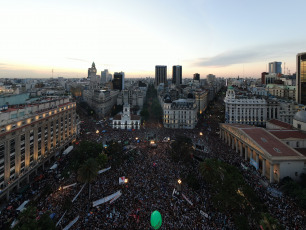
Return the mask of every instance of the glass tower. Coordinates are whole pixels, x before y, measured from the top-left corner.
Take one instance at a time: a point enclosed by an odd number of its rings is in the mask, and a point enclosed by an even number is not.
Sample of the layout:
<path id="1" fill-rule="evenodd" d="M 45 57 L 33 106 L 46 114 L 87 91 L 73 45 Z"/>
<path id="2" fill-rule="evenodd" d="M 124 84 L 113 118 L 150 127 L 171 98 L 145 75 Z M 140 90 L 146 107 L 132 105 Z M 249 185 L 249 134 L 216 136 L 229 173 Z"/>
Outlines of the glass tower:
<path id="1" fill-rule="evenodd" d="M 303 104 L 306 105 L 306 52 L 302 53 L 297 54 L 297 58 L 296 79 L 296 99 L 299 104 Z"/>

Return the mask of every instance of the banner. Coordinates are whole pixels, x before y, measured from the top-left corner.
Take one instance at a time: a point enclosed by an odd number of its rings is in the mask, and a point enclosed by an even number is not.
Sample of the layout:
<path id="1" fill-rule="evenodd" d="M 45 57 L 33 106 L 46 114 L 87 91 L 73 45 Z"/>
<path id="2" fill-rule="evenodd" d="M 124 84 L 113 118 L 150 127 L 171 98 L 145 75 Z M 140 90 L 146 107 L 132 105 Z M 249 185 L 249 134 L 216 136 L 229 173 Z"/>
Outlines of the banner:
<path id="1" fill-rule="evenodd" d="M 121 177 L 119 177 L 119 185 L 122 184 L 126 183 L 125 182 L 125 176 Z"/>
<path id="2" fill-rule="evenodd" d="M 73 183 L 75 184 L 71 184 L 63 187 L 62 189 L 66 189 L 70 187 L 74 186 L 78 183 Z"/>
<path id="3" fill-rule="evenodd" d="M 248 169 L 247 165 L 246 167 L 242 162 L 241 165 L 244 170 L 248 170 Z"/>
<path id="4" fill-rule="evenodd" d="M 117 196 L 122 194 L 120 189 L 118 192 L 117 190 L 117 192 L 113 194 L 98 200 L 93 202 L 93 207 L 94 207 L 109 201 L 116 197 Z"/>
<path id="5" fill-rule="evenodd" d="M 79 216 L 77 216 L 74 220 L 69 223 L 63 230 L 67 230 L 75 224 L 79 218 Z"/>
<path id="6" fill-rule="evenodd" d="M 207 218 L 208 218 L 208 214 L 201 210 L 200 209 L 200 214 Z"/>
<path id="7" fill-rule="evenodd" d="M 68 210 L 66 210 L 60 219 L 56 224 L 56 226 L 58 226 L 65 215 L 67 211 Z"/>
<path id="8" fill-rule="evenodd" d="M 183 194 L 182 193 L 183 198 L 191 205 L 193 205 L 193 203 Z"/>
<path id="9" fill-rule="evenodd" d="M 73 198 L 72 202 L 74 202 L 77 198 L 85 186 L 87 184 L 85 183 L 80 190 L 77 195 Z"/>
<path id="10" fill-rule="evenodd" d="M 259 167 L 259 166 L 257 162 L 253 159 L 251 157 L 250 162 L 250 164 L 254 166 L 256 169 L 257 171 Z"/>
<path id="11" fill-rule="evenodd" d="M 112 168 L 110 167 L 108 168 L 106 168 L 98 171 L 98 174 L 100 174 L 104 172 L 109 170 L 110 169 Z"/>
<path id="12" fill-rule="evenodd" d="M 110 202 L 110 205 L 112 203 L 119 198 L 122 194 L 121 193 L 119 194 L 113 198 Z"/>

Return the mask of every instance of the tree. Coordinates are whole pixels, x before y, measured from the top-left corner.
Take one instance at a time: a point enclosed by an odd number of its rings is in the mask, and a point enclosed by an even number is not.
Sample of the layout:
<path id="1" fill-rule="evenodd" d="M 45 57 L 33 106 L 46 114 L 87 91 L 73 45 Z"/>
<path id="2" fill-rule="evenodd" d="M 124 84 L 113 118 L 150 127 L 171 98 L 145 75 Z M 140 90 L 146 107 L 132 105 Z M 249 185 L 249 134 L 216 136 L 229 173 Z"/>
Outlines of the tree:
<path id="1" fill-rule="evenodd" d="M 38 220 L 37 221 L 36 215 L 37 211 L 36 207 L 30 206 L 29 206 L 22 212 L 21 212 L 18 218 L 18 224 L 12 229 L 17 230 L 26 230 L 30 229 L 45 230 L 54 230 L 55 228 L 55 223 L 51 220 L 50 216 L 50 212 L 47 212 L 40 216 Z"/>
<path id="2" fill-rule="evenodd" d="M 177 136 L 175 140 L 171 145 L 171 152 L 170 152 L 172 159 L 176 162 L 180 161 L 187 162 L 191 162 L 193 154 L 193 148 L 192 141 L 191 139 L 184 136 Z"/>
<path id="3" fill-rule="evenodd" d="M 99 166 L 101 168 L 105 167 L 106 164 L 108 160 L 108 158 L 104 151 L 98 155 L 96 159 Z"/>
<path id="4" fill-rule="evenodd" d="M 82 183 L 88 183 L 89 187 L 89 200 L 90 198 L 91 184 L 96 178 L 98 174 L 99 167 L 97 162 L 94 158 L 90 158 L 82 164 L 78 171 L 78 173 L 77 180 Z"/>
<path id="5" fill-rule="evenodd" d="M 270 214 L 266 213 L 262 213 L 262 219 L 260 220 L 260 224 L 264 230 L 279 230 L 284 228 L 278 223 L 276 219 L 271 216 Z"/>

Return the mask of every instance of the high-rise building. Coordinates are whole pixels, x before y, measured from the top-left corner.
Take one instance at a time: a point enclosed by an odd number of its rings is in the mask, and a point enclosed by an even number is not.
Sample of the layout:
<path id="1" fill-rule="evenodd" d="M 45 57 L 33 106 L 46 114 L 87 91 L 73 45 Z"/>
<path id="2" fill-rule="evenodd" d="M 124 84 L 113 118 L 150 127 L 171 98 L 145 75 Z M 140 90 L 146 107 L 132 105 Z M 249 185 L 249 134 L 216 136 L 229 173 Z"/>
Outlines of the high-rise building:
<path id="1" fill-rule="evenodd" d="M 122 90 L 124 89 L 124 76 L 125 76 L 124 72 L 115 72 L 114 74 L 113 85 L 113 89 Z"/>
<path id="2" fill-rule="evenodd" d="M 270 62 L 269 65 L 269 73 L 273 73 L 282 74 L 282 67 L 281 69 L 282 62 L 278 62 L 274 61 L 276 62 Z"/>
<path id="3" fill-rule="evenodd" d="M 177 86 L 182 84 L 182 66 L 176 65 L 177 66 L 173 66 L 172 77 L 172 84 L 178 85 Z"/>
<path id="4" fill-rule="evenodd" d="M 90 76 L 95 76 L 97 72 L 94 61 L 92 64 L 92 67 L 90 68 L 88 68 L 88 78 L 92 77 Z"/>
<path id="5" fill-rule="evenodd" d="M 101 83 L 104 84 L 107 82 L 108 69 L 103 70 L 105 71 L 101 71 Z"/>
<path id="6" fill-rule="evenodd" d="M 193 77 L 193 80 L 197 80 L 200 81 L 200 74 L 199 73 L 195 73 Z"/>
<path id="7" fill-rule="evenodd" d="M 30 182 L 30 177 L 40 167 L 44 168 L 45 164 L 55 159 L 53 158 L 62 152 L 75 141 L 77 132 L 76 102 L 70 102 L 68 97 L 62 99 L 45 100 L 42 103 L 29 105 L 20 105 L 16 108 L 12 107 L 5 111 L 2 111 L 0 115 L 0 166 L 0 199 L 5 195 L 8 200 L 10 191 L 20 187 L 21 184 L 25 184 Z"/>
<path id="8" fill-rule="evenodd" d="M 155 86 L 157 86 L 161 83 L 165 83 L 163 84 L 167 85 L 167 66 L 158 65 L 156 66 L 155 67 Z"/>
<path id="9" fill-rule="evenodd" d="M 213 74 L 208 74 L 207 77 L 207 81 L 210 85 L 211 84 L 216 80 L 216 76 Z"/>
<path id="10" fill-rule="evenodd" d="M 297 64 L 296 71 L 296 100 L 299 104 L 303 104 L 306 105 L 306 52 L 302 53 L 297 54 L 296 60 Z"/>

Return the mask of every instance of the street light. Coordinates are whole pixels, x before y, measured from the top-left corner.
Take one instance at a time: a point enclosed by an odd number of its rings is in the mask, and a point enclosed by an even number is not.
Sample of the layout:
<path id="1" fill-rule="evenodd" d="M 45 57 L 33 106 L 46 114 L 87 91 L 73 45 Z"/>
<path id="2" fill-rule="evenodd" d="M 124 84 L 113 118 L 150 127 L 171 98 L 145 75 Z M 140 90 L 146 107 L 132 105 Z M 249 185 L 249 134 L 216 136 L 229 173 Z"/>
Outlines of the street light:
<path id="1" fill-rule="evenodd" d="M 99 130 L 98 131 L 97 129 L 96 134 L 99 134 Z"/>
<path id="2" fill-rule="evenodd" d="M 128 183 L 128 179 L 126 179 L 125 178 L 124 183 Z"/>
<path id="3" fill-rule="evenodd" d="M 178 182 L 179 185 L 183 182 L 179 179 Z"/>
<path id="4" fill-rule="evenodd" d="M 138 140 L 138 137 L 134 138 L 137 140 Z"/>
<path id="5" fill-rule="evenodd" d="M 198 134 L 201 136 L 204 134 L 201 132 Z"/>

